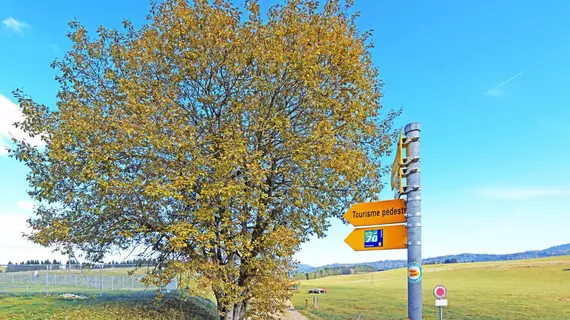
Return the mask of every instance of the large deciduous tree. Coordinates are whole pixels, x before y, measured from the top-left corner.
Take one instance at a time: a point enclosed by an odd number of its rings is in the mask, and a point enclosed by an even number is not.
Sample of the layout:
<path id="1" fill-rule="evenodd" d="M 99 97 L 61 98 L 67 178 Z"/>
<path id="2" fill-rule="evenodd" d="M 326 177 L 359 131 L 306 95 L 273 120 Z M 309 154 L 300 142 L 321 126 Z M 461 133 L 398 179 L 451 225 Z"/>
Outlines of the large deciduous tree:
<path id="1" fill-rule="evenodd" d="M 141 255 L 156 257 L 162 270 L 148 278 L 157 282 L 178 273 L 199 275 L 197 287 L 214 293 L 221 319 L 266 318 L 281 307 L 290 294 L 289 283 L 293 255 L 311 235 L 324 236 L 330 217 L 339 217 L 352 202 L 374 197 L 382 189 L 380 160 L 394 139 L 393 120 L 399 112 L 381 110 L 380 101 L 382 83 L 370 57 L 370 33 L 357 30 L 354 14 L 347 14 L 351 6 L 330 0 L 321 7 L 316 1 L 294 0 L 272 7 L 263 17 L 255 0 L 247 2 L 244 13 L 228 1 L 169 0 L 153 4 L 147 24 L 137 29 L 126 20 L 122 31 L 100 27 L 95 37 L 89 37 L 85 28 L 76 21 L 70 22 L 73 47 L 62 60 L 53 63 L 60 86 L 56 109 L 40 105 L 20 91 L 14 92 L 26 118 L 17 125 L 31 136 L 41 136 L 47 145 L 39 150 L 26 142 L 18 142 L 11 154 L 29 167 L 30 195 L 40 204 L 29 223 L 33 230 L 27 237 L 45 246 L 81 252 L 84 258 L 96 262 L 113 250 L 141 247 Z"/>

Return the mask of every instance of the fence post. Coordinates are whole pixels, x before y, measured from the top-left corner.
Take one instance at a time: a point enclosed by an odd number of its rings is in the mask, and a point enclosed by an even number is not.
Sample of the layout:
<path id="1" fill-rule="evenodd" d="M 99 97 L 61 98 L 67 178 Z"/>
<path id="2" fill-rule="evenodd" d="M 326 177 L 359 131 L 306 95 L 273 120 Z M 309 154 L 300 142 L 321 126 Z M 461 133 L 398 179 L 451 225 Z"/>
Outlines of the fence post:
<path id="1" fill-rule="evenodd" d="M 103 294 L 103 280 L 102 275 L 103 265 L 101 265 L 100 270 L 100 296 L 104 295 Z"/>
<path id="2" fill-rule="evenodd" d="M 49 265 L 46 265 L 46 294 L 49 294 Z"/>
<path id="3" fill-rule="evenodd" d="M 111 276 L 111 290 L 114 290 L 114 276 Z"/>

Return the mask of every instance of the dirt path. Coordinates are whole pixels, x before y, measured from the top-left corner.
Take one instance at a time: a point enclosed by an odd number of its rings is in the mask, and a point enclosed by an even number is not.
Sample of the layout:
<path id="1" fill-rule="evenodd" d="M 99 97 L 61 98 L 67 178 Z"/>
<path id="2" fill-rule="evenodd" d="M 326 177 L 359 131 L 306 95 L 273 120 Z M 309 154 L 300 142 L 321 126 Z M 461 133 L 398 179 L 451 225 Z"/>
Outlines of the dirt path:
<path id="1" fill-rule="evenodd" d="M 294 309 L 293 305 L 289 300 L 287 303 L 287 309 L 280 319 L 289 320 L 308 320 L 308 318 L 304 316 Z"/>

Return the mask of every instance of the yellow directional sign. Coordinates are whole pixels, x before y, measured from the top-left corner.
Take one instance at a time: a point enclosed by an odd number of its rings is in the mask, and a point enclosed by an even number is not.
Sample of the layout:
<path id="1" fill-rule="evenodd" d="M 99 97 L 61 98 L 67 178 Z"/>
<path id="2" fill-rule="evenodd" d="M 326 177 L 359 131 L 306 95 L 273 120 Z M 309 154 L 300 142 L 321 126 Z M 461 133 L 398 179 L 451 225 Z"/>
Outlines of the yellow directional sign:
<path id="1" fill-rule="evenodd" d="M 354 229 L 348 236 L 345 241 L 353 250 L 358 251 L 381 250 L 400 249 L 406 249 L 407 235 L 407 228 L 403 225 L 394 225 L 392 226 L 384 226 Z"/>
<path id="2" fill-rule="evenodd" d="M 391 186 L 392 190 L 398 187 L 398 191 L 400 194 L 403 190 L 402 181 L 402 171 L 401 164 L 403 163 L 402 152 L 403 145 L 402 134 L 400 133 L 398 141 L 397 146 L 396 154 L 392 165 L 391 172 Z"/>
<path id="3" fill-rule="evenodd" d="M 406 222 L 405 213 L 406 215 L 406 205 L 405 201 L 401 199 L 389 200 L 376 202 L 358 203 L 351 206 L 349 210 L 345 213 L 343 217 L 354 226 L 366 226 L 397 223 Z"/>

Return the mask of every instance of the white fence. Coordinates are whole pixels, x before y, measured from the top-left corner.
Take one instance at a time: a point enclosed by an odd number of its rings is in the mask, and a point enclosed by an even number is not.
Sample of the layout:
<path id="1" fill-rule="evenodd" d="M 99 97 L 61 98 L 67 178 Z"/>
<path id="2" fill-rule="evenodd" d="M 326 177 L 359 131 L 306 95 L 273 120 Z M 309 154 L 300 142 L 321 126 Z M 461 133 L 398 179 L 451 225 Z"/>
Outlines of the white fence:
<path id="1" fill-rule="evenodd" d="M 9 265 L 0 265 L 0 293 L 61 293 L 65 292 L 74 293 L 94 294 L 115 293 L 150 290 L 156 290 L 158 287 L 148 287 L 141 281 L 148 270 L 154 266 L 140 266 L 120 264 L 116 265 L 87 265 L 83 264 L 71 265 L 48 264 L 34 265 L 11 264 Z"/>

